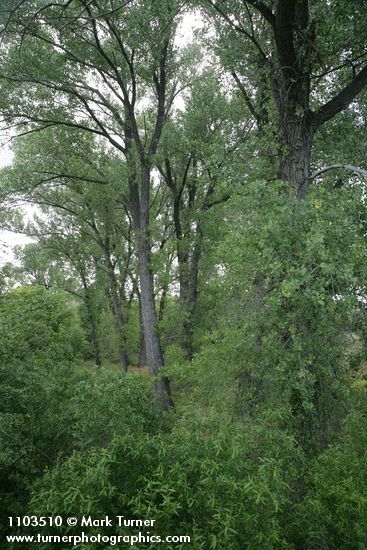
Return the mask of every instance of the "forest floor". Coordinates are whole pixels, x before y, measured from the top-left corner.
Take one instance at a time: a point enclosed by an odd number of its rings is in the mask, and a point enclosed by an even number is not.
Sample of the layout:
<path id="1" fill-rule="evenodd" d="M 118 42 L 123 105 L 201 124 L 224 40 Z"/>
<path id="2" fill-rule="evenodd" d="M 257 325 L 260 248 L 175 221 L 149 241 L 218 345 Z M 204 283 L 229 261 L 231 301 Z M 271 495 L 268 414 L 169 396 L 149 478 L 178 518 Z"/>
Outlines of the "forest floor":
<path id="1" fill-rule="evenodd" d="M 90 372 L 95 372 L 101 369 L 109 370 L 115 372 L 122 371 L 118 362 L 112 362 L 108 361 L 104 362 L 101 367 L 96 367 L 95 362 L 88 360 L 90 361 L 84 361 L 81 365 L 82 368 Z M 130 373 L 137 374 L 145 378 L 149 378 L 149 371 L 148 367 L 143 367 L 129 366 L 128 371 Z"/>

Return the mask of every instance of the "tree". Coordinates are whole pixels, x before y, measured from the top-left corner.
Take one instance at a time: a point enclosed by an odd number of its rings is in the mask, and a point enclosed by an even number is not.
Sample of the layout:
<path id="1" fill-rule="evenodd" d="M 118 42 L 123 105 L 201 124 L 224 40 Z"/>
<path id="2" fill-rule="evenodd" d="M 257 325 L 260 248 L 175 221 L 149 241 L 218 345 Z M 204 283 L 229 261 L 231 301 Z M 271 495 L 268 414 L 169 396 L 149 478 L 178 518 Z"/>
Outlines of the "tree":
<path id="1" fill-rule="evenodd" d="M 3 27 L 4 55 L 2 59 L 1 86 L 1 101 L 3 117 L 20 131 L 26 125 L 25 132 L 41 130 L 50 126 L 67 127 L 99 136 L 118 154 L 126 159 L 129 173 L 129 191 L 124 201 L 131 214 L 137 246 L 140 278 L 142 311 L 148 362 L 151 373 L 155 377 L 164 363 L 157 326 L 153 282 L 150 261 L 149 213 L 152 163 L 157 150 L 163 128 L 179 87 L 175 74 L 174 52 L 172 44 L 176 20 L 181 3 L 168 1 L 158 4 L 144 1 L 129 3 L 76 0 L 57 4 L 40 1 L 33 3 L 25 2 L 14 7 L 10 1 L 6 3 L 7 17 Z M 154 382 L 155 391 L 164 409 L 172 405 L 168 380 L 164 377 Z M 144 117 L 139 116 L 139 104 L 148 94 L 152 99 Z M 27 100 L 31 91 L 35 100 L 32 104 Z"/>
<path id="2" fill-rule="evenodd" d="M 220 19 L 222 26 L 224 21 L 227 28 L 218 32 L 225 36 L 219 45 L 224 51 L 219 53 L 231 69 L 244 96 L 247 105 L 254 117 L 264 123 L 264 101 L 254 104 L 252 96 L 256 94 L 264 95 L 264 76 L 266 80 L 265 94 L 269 103 L 271 97 L 276 111 L 278 131 L 279 178 L 293 184 L 300 198 L 304 198 L 309 188 L 312 146 L 315 133 L 327 122 L 349 106 L 367 84 L 367 71 L 365 45 L 367 39 L 363 25 L 367 15 L 366 6 L 358 2 L 351 2 L 341 7 L 339 1 L 310 3 L 306 0 L 278 0 L 271 4 L 261 0 L 252 0 L 224 2 L 213 0 L 204 1 Z M 233 40 L 244 56 L 240 61 L 239 55 L 228 54 L 227 47 L 233 47 Z M 343 22 L 342 31 L 337 22 L 340 17 Z M 325 91 L 332 89 L 332 96 Z M 255 67 L 255 77 L 251 76 Z"/>
<path id="3" fill-rule="evenodd" d="M 124 310 L 127 305 L 124 295 L 132 253 L 131 244 L 131 221 L 118 198 L 121 185 L 115 186 L 111 174 L 115 166 L 113 159 L 109 161 L 111 167 L 107 170 L 104 151 L 95 144 L 91 136 L 80 136 L 76 142 L 74 136 L 70 136 L 70 130 L 63 131 L 52 129 L 44 130 L 43 134 L 32 134 L 24 137 L 16 144 L 14 165 L 3 171 L 3 180 L 6 184 L 8 195 L 38 205 L 48 217 L 48 221 L 38 219 L 36 226 L 31 226 L 26 230 L 34 237 L 47 239 L 49 248 L 52 247 L 58 255 L 63 251 L 64 257 L 76 270 L 84 288 L 82 292 L 89 301 L 87 311 L 91 320 L 91 301 L 89 290 L 85 295 L 85 289 L 95 275 L 96 264 L 100 266 L 106 273 L 109 297 L 118 335 L 120 365 L 125 372 L 129 366 L 126 349 L 125 316 Z M 89 157 L 93 153 L 97 157 L 92 163 Z M 118 259 L 120 282 L 116 271 Z M 73 179 L 69 172 L 79 175 Z M 107 178 L 111 178 L 111 185 Z"/>
<path id="4" fill-rule="evenodd" d="M 16 259 L 22 263 L 19 267 L 13 267 L 18 279 L 24 284 L 42 285 L 47 289 L 61 289 L 84 303 L 88 326 L 90 342 L 92 347 L 95 363 L 99 368 L 102 363 L 100 347 L 98 336 L 96 308 L 93 287 L 90 278 L 92 274 L 86 243 L 61 233 L 60 225 L 58 234 L 50 234 L 39 242 L 26 245 L 16 250 Z M 36 230 L 34 226 L 31 233 L 36 236 Z M 41 227 L 37 230 L 42 232 Z"/>
<path id="5" fill-rule="evenodd" d="M 246 124 L 237 120 L 236 99 L 227 100 L 222 90 L 220 82 L 211 67 L 203 73 L 187 95 L 185 110 L 166 126 L 158 159 L 158 169 L 169 191 L 170 213 L 172 219 L 178 270 L 179 298 L 183 315 L 183 348 L 189 361 L 193 356 L 193 333 L 194 313 L 198 295 L 199 267 L 203 251 L 203 242 L 207 233 L 206 219 L 210 210 L 226 202 L 230 197 L 231 192 L 230 187 L 225 185 L 223 174 L 233 161 L 238 149 L 247 139 Z M 210 246 L 208 237 L 205 242 L 207 247 Z M 212 243 L 217 239 L 213 234 Z"/>

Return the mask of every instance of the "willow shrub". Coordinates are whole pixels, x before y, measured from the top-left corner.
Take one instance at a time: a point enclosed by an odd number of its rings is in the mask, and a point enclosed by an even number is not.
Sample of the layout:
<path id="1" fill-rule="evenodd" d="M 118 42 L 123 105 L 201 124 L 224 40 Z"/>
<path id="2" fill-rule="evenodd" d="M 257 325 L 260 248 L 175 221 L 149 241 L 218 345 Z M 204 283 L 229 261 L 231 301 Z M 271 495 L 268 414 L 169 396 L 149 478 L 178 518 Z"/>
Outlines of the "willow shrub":
<path id="1" fill-rule="evenodd" d="M 199 419 L 186 414 L 171 432 L 143 433 L 139 435 L 129 432 L 118 435 L 108 447 L 73 453 L 67 460 L 61 461 L 35 485 L 30 506 L 31 512 L 43 515 L 55 514 L 98 517 L 122 515 L 130 519 L 155 519 L 155 526 L 138 531 L 162 535 L 183 534 L 190 535 L 193 549 L 293 549 L 326 547 L 332 549 L 363 549 L 366 538 L 365 514 L 366 510 L 365 484 L 366 480 L 366 438 L 365 419 L 356 413 L 349 417 L 337 443 L 326 450 L 316 459 L 305 458 L 293 439 L 277 426 L 276 420 L 270 417 L 261 424 L 229 422 L 213 415 Z M 119 534 L 137 534 L 133 528 L 87 528 L 88 533 Z M 167 548 L 188 548 L 177 544 Z M 85 544 L 84 549 L 97 548 Z"/>
<path id="2" fill-rule="evenodd" d="M 0 296 L 0 380 L 2 396 L 0 407 L 0 513 L 5 519 L 9 515 L 22 515 L 26 512 L 30 489 L 33 482 L 41 477 L 46 469 L 52 469 L 57 460 L 64 460 L 75 451 L 108 446 L 114 437 L 129 431 L 136 435 L 142 432 L 150 433 L 161 425 L 157 412 L 152 403 L 146 383 L 140 377 L 107 372 L 86 372 L 76 365 L 77 351 L 84 340 L 73 305 L 65 303 L 65 295 L 38 287 L 24 287 Z"/>
<path id="3" fill-rule="evenodd" d="M 59 452 L 70 450 L 71 422 L 71 413 L 67 404 L 72 392 L 74 376 L 73 358 L 83 339 L 83 334 L 78 325 L 74 309 L 65 304 L 64 296 L 52 291 L 47 291 L 41 287 L 22 287 L 0 296 L 0 381 L 2 398 L 0 406 L 0 455 L 1 511 L 5 510 L 4 518 L 11 513 L 24 513 L 24 506 L 32 479 L 42 474 L 44 467 L 53 463 Z"/>
<path id="4" fill-rule="evenodd" d="M 92 513 L 94 517 L 122 515 L 128 518 L 153 519 L 157 522 L 148 531 L 164 536 L 168 534 L 184 534 L 192 536 L 192 548 L 243 548 L 243 541 L 252 548 L 290 547 L 282 535 L 282 526 L 296 486 L 297 467 L 300 457 L 292 439 L 277 429 L 274 425 L 246 426 L 225 421 L 218 416 L 194 418 L 186 414 L 171 432 L 143 433 L 139 435 L 129 432 L 120 435 L 106 448 L 74 453 L 68 460 L 60 462 L 36 484 L 30 506 L 32 512 L 40 514 L 72 514 L 79 516 Z M 125 534 L 133 531 L 106 528 L 104 533 Z"/>

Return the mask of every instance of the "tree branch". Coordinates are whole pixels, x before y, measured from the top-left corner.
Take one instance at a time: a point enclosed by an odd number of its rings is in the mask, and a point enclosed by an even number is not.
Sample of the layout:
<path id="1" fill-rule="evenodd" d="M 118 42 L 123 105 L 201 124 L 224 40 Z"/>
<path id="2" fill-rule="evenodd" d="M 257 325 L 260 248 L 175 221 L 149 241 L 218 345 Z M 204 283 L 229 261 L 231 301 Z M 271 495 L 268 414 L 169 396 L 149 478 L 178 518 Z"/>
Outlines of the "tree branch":
<path id="1" fill-rule="evenodd" d="M 316 129 L 321 125 L 332 118 L 337 114 L 348 107 L 349 105 L 361 91 L 367 83 L 367 64 L 347 86 L 346 86 L 332 99 L 321 107 L 315 114 L 313 120 L 313 128 Z"/>
<path id="2" fill-rule="evenodd" d="M 252 5 L 264 18 L 274 29 L 275 26 L 275 17 L 271 9 L 265 4 L 262 1 L 258 0 L 244 0 L 245 2 L 246 3 Z"/>
<path id="3" fill-rule="evenodd" d="M 59 179 L 68 179 L 82 181 L 89 183 L 94 183 L 104 185 L 108 185 L 109 181 L 102 179 L 95 178 L 84 175 L 80 175 L 63 173 L 57 173 L 44 170 L 40 172 L 35 172 L 38 173 L 52 176 L 54 178 Z"/>
<path id="4" fill-rule="evenodd" d="M 261 124 L 262 118 L 260 115 L 256 110 L 243 84 L 240 80 L 238 76 L 235 71 L 231 73 L 236 82 L 241 93 L 248 108 L 250 112 L 257 122 L 259 126 L 259 122 Z"/>
<path id="5" fill-rule="evenodd" d="M 344 164 L 340 163 L 341 164 L 336 164 L 325 167 L 319 170 L 310 176 L 309 179 L 310 181 L 315 179 L 326 172 L 335 169 L 345 169 L 362 175 L 366 177 L 367 177 L 367 170 L 362 168 L 358 167 L 348 164 Z"/>
<path id="6" fill-rule="evenodd" d="M 159 63 L 159 77 L 154 78 L 156 86 L 158 98 L 156 121 L 152 137 L 148 149 L 148 154 L 151 156 L 155 154 L 157 149 L 159 140 L 164 126 L 166 112 L 165 108 L 166 96 L 166 67 L 169 43 L 169 39 L 167 36 L 163 42 Z"/>
<path id="7" fill-rule="evenodd" d="M 267 62 L 267 57 L 256 38 L 248 32 L 241 26 L 233 22 L 226 12 L 225 13 L 217 3 L 212 0 L 208 0 L 209 3 L 220 15 L 230 26 L 233 29 L 247 37 L 258 50 L 260 53 L 262 58 Z"/>

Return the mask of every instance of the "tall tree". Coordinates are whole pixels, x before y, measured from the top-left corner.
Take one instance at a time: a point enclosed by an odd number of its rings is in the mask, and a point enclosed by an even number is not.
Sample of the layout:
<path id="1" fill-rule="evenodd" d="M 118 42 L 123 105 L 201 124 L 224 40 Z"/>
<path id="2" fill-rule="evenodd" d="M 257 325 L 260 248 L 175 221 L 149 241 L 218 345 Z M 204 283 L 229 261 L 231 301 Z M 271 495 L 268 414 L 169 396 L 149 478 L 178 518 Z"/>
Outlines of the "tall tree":
<path id="1" fill-rule="evenodd" d="M 209 210 L 227 201 L 230 196 L 230 190 L 223 176 L 224 171 L 230 169 L 230 164 L 235 162 L 237 150 L 246 140 L 249 131 L 248 120 L 238 121 L 237 98 L 226 99 L 219 79 L 211 68 L 207 68 L 200 76 L 187 96 L 186 109 L 166 126 L 158 162 L 158 169 L 169 191 L 178 270 L 179 298 L 184 316 L 183 325 L 183 347 L 189 361 L 193 355 L 193 333 L 194 313 L 198 294 L 199 272 L 200 261 L 203 251 L 203 240 L 209 246 L 206 236 L 206 219 Z M 216 235 L 212 234 L 211 243 L 215 245 Z"/>
<path id="2" fill-rule="evenodd" d="M 126 344 L 125 309 L 127 305 L 123 291 L 128 281 L 131 256 L 131 222 L 120 200 L 120 185 L 114 185 L 111 173 L 115 169 L 117 160 L 110 156 L 107 162 L 105 153 L 101 147 L 97 147 L 91 136 L 80 135 L 78 140 L 67 130 L 63 132 L 58 129 L 50 128 L 41 133 L 28 135 L 19 140 L 14 150 L 15 156 L 13 165 L 3 170 L 3 186 L 7 188 L 8 195 L 39 206 L 46 216 L 46 220 L 39 219 L 36 227 L 32 226 L 27 230 L 36 238 L 47 239 L 50 247 L 53 238 L 55 251 L 59 247 L 77 271 L 79 277 L 87 282 L 89 278 L 95 276 L 95 264 L 94 259 L 98 257 L 98 266 L 105 271 L 109 297 L 118 335 L 119 355 L 121 367 L 125 372 L 128 367 Z M 96 157 L 92 162 L 89 157 L 92 153 Z M 107 178 L 111 178 L 111 185 Z"/>
<path id="3" fill-rule="evenodd" d="M 16 249 L 16 259 L 20 262 L 20 266 L 12 266 L 15 273 L 15 279 L 23 284 L 28 283 L 41 285 L 48 289 L 53 288 L 63 290 L 84 303 L 90 342 L 96 366 L 101 367 L 102 361 L 97 325 L 97 318 L 92 277 L 93 273 L 90 264 L 90 255 L 85 242 L 78 236 L 66 235 L 61 233 L 61 226 L 59 232 L 44 236 L 40 242 L 25 245 Z"/>
<path id="4" fill-rule="evenodd" d="M 327 122 L 350 105 L 367 83 L 366 47 L 367 41 L 364 22 L 367 16 L 367 6 L 363 3 L 354 1 L 342 4 L 337 0 L 325 3 L 320 1 L 311 3 L 307 0 L 279 0 L 272 2 L 261 0 L 228 1 L 214 0 L 203 0 L 219 18 L 218 33 L 226 35 L 220 45 L 222 58 L 233 74 L 242 91 L 248 107 L 256 119 L 264 122 L 263 111 L 264 102 L 258 103 L 260 93 L 264 96 L 264 77 L 267 83 L 268 99 L 272 98 L 277 113 L 278 133 L 279 177 L 294 184 L 300 198 L 304 197 L 309 187 L 312 145 L 315 133 Z M 227 46 L 233 48 L 235 42 L 239 51 L 231 55 Z M 343 28 L 332 23 L 341 18 L 343 22 Z"/>
<path id="5" fill-rule="evenodd" d="M 152 163 L 158 147 L 162 131 L 178 89 L 175 73 L 173 42 L 176 19 L 180 9 L 180 3 L 166 0 L 159 3 L 148 1 L 128 2 L 93 0 L 74 0 L 57 3 L 38 0 L 34 2 L 23 2 L 15 6 L 9 0 L 4 4 L 8 14 L 2 32 L 4 45 L 1 63 L 1 105 L 4 118 L 20 132 L 36 131 L 52 126 L 64 126 L 99 136 L 118 154 L 125 157 L 129 167 L 129 194 L 124 198 L 133 221 L 138 253 L 142 309 L 148 364 L 152 375 L 157 376 L 164 361 L 158 331 L 150 257 L 149 213 Z M 164 377 L 154 382 L 155 392 L 164 409 L 172 404 L 168 380 Z M 151 100 L 144 116 L 140 116 L 141 104 L 148 96 Z M 30 93 L 35 101 L 28 101 Z"/>

